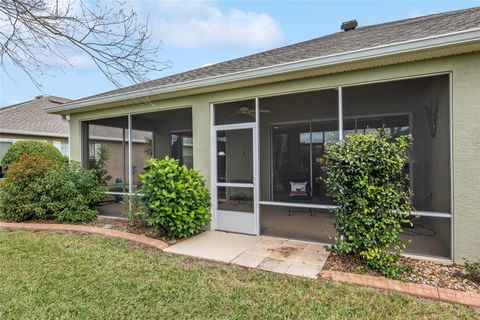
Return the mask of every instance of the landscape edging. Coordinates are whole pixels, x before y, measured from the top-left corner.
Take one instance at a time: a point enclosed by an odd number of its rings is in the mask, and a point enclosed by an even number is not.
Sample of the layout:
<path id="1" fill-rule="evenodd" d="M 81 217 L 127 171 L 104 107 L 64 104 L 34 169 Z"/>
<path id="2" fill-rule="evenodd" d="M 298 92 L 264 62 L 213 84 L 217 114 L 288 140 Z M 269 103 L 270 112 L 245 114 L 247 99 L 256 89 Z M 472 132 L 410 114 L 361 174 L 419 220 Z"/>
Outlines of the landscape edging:
<path id="1" fill-rule="evenodd" d="M 21 229 L 39 231 L 49 231 L 72 232 L 88 233 L 124 239 L 130 241 L 136 242 L 145 245 L 161 250 L 163 250 L 168 247 L 168 244 L 160 240 L 151 238 L 141 235 L 110 229 L 85 225 L 54 224 L 32 223 L 14 223 L 0 222 L 0 228 L 11 229 Z"/>
<path id="2" fill-rule="evenodd" d="M 428 299 L 460 304 L 475 307 L 480 307 L 480 294 L 436 287 L 422 284 L 408 283 L 396 280 L 380 277 L 328 270 L 320 271 L 320 276 L 325 279 L 350 283 L 389 291 L 393 291 L 406 294 Z M 119 238 L 135 242 L 162 250 L 168 247 L 168 244 L 160 240 L 151 238 L 145 236 L 116 230 L 84 225 L 52 224 L 28 223 L 14 223 L 0 222 L 0 228 L 9 229 L 21 229 L 39 231 L 51 231 L 87 233 Z"/>
<path id="3" fill-rule="evenodd" d="M 440 301 L 465 305 L 475 307 L 480 307 L 480 294 L 436 287 L 422 284 L 404 282 L 381 277 L 328 270 L 320 271 L 321 278 L 337 281 L 352 283 L 363 286 L 371 287 L 384 290 L 393 291 L 423 298 Z"/>

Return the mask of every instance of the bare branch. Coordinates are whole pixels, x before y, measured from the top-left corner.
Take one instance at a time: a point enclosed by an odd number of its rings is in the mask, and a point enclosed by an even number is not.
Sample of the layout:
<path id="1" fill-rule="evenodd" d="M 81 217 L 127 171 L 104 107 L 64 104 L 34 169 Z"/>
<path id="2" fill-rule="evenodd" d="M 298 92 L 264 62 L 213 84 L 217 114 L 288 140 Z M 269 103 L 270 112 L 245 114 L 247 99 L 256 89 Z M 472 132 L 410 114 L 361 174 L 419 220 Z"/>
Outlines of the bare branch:
<path id="1" fill-rule="evenodd" d="M 0 5 L 0 66 L 6 71 L 6 62 L 9 61 L 25 72 L 37 87 L 41 86 L 36 78 L 52 69 L 73 66 L 72 56 L 87 56 L 105 76 L 108 80 L 120 87 L 125 80 L 131 83 L 144 82 L 149 72 L 162 70 L 171 66 L 170 61 L 158 61 L 157 56 L 161 45 L 152 43 L 152 35 L 147 26 L 148 21 L 143 24 L 139 22 L 135 11 L 125 12 L 122 3 L 114 1 L 112 7 L 101 7 L 99 2 L 64 0 L 60 8 L 57 1 L 52 5 L 48 0 L 1 0 Z"/>

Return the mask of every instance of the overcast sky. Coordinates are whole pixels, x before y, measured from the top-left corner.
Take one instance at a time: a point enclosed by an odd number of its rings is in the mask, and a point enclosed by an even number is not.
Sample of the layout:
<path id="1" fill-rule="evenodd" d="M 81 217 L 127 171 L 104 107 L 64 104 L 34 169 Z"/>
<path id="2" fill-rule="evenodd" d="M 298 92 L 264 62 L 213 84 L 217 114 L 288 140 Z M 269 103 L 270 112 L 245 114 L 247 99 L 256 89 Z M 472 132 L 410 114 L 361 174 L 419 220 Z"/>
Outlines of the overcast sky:
<path id="1" fill-rule="evenodd" d="M 480 6 L 480 0 L 471 1 L 304 1 L 161 1 L 126 0 L 127 5 L 134 7 L 142 17 L 149 13 L 149 23 L 156 39 L 163 41 L 163 49 L 159 54 L 159 60 L 170 60 L 173 64 L 172 68 L 150 75 L 152 79 L 274 48 L 310 39 L 338 31 L 343 21 L 357 19 L 360 26 L 368 25 L 465 8 Z M 52 72 L 47 76 L 39 77 L 43 86 L 42 90 L 37 89 L 23 73 L 7 62 L 9 73 L 13 80 L 0 71 L 0 107 L 32 99 L 35 95 L 50 94 L 75 99 L 114 89 L 116 88 L 96 69 L 91 61 L 80 56 L 73 56 L 71 61 L 76 67 L 65 69 L 61 72 Z"/>

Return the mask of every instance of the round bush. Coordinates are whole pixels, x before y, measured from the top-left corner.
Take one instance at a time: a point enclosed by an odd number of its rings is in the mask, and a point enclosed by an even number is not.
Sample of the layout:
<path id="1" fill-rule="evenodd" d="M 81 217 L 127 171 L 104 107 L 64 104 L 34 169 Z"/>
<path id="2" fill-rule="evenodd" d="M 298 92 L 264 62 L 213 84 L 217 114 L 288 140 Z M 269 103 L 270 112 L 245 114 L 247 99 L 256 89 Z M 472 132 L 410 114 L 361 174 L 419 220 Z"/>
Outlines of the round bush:
<path id="1" fill-rule="evenodd" d="M 78 163 L 73 162 L 60 164 L 55 170 L 48 170 L 42 180 L 33 187 L 33 191 L 40 196 L 40 200 L 34 206 L 39 208 L 40 213 L 50 219 L 63 223 L 72 223 L 90 221 L 97 217 L 98 212 L 95 206 L 104 199 L 106 189 L 98 180 L 95 171 L 83 169 Z"/>
<path id="2" fill-rule="evenodd" d="M 179 238 L 191 236 L 199 231 L 203 227 L 209 223 L 211 219 L 210 208 L 210 195 L 203 178 L 196 170 L 187 168 L 186 166 L 180 166 L 177 160 L 167 157 L 162 160 L 152 159 L 148 160 L 145 166 L 145 174 L 140 175 L 140 179 L 143 184 L 139 192 L 145 195 L 143 201 L 143 218 L 147 224 L 153 226 L 158 230 L 165 233 L 168 238 Z"/>
<path id="3" fill-rule="evenodd" d="M 60 162 L 50 159 L 45 153 L 32 153 L 21 157 L 19 161 L 12 164 L 5 179 L 0 186 L 0 219 L 18 221 L 23 221 L 33 219 L 50 219 L 60 222 L 68 222 L 72 223 L 91 220 L 97 216 L 97 211 L 95 207 L 104 197 L 105 188 L 101 185 L 93 171 L 84 169 L 75 163 Z"/>
<path id="4" fill-rule="evenodd" d="M 36 154 L 31 154 L 22 156 L 19 161 L 12 164 L 8 173 L 0 185 L 0 219 L 19 222 L 35 218 L 39 213 L 35 206 L 40 200 L 41 195 L 33 191 L 34 187 L 43 179 L 46 173 L 59 165 L 56 161 L 49 158 L 44 154 Z"/>
<path id="5" fill-rule="evenodd" d="M 65 157 L 61 153 L 60 151 L 51 144 L 41 141 L 18 141 L 13 144 L 7 151 L 2 160 L 1 165 L 4 172 L 6 173 L 11 165 L 12 164 L 20 160 L 20 158 L 24 155 L 35 153 L 40 153 L 45 154 L 47 158 L 57 161 L 65 161 Z"/>
<path id="6" fill-rule="evenodd" d="M 377 137 L 374 133 L 366 134 L 348 135 L 344 141 L 327 145 L 326 156 L 327 188 L 339 207 L 336 211 L 336 218 L 335 227 L 339 237 L 334 248 L 342 252 L 355 254 L 364 261 L 367 266 L 391 278 L 397 278 L 404 269 L 397 258 L 404 248 L 404 244 L 399 240 L 399 235 L 402 230 L 402 223 L 409 223 L 408 216 L 400 213 L 410 213 L 411 209 L 410 193 L 407 186 L 406 179 L 403 169 L 407 159 L 407 151 L 410 141 L 410 136 L 404 136 L 394 139 L 386 135 Z"/>

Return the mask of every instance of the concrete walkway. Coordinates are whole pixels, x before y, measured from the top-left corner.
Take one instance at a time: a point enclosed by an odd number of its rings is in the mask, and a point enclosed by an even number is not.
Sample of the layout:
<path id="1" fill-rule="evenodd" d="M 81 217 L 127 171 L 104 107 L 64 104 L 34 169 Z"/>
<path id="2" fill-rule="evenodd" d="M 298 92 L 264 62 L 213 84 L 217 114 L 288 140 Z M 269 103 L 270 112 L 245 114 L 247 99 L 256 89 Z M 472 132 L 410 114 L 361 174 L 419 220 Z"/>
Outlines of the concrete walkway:
<path id="1" fill-rule="evenodd" d="M 280 273 L 313 278 L 317 278 L 318 273 L 322 270 L 329 253 L 325 250 L 324 245 L 313 243 L 260 236 L 260 237 L 215 231 L 207 231 L 199 235 L 164 249 L 165 252 L 179 254 L 228 263 Z"/>

